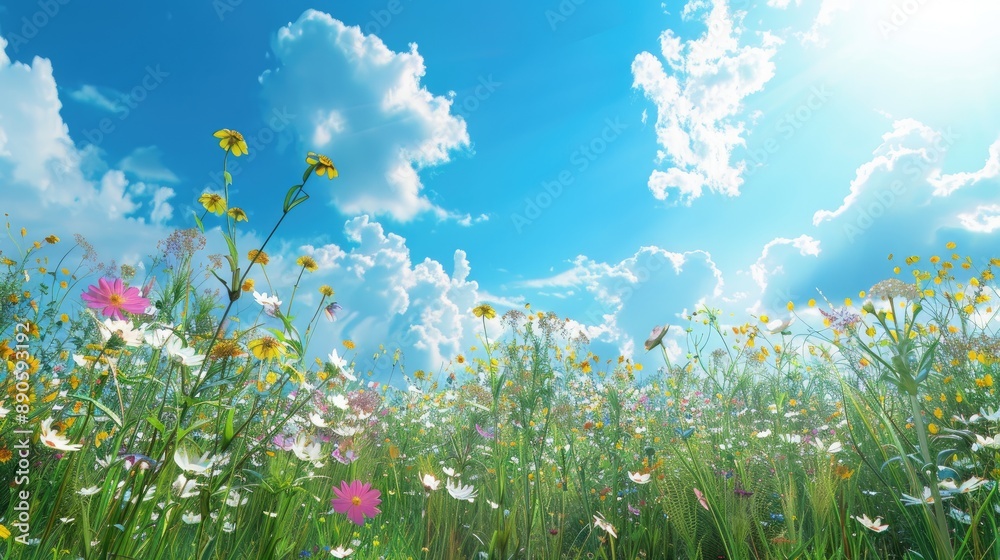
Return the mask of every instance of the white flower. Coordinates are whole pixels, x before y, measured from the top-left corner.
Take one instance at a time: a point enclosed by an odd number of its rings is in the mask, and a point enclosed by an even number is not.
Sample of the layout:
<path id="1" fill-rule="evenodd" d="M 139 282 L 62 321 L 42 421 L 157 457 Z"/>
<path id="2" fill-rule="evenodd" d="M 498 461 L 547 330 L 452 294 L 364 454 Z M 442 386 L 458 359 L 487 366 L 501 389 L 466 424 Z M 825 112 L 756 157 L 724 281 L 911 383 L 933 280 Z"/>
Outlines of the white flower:
<path id="1" fill-rule="evenodd" d="M 83 488 L 77 491 L 77 494 L 81 496 L 88 496 L 96 494 L 100 492 L 100 487 L 96 486 L 91 487 Z"/>
<path id="2" fill-rule="evenodd" d="M 445 467 L 444 466 L 443 471 L 448 477 L 456 477 L 456 471 L 453 469 L 449 467 Z"/>
<path id="3" fill-rule="evenodd" d="M 11 411 L 11 409 L 8 409 L 4 407 L 2 403 L 0 403 L 0 419 L 4 419 Z"/>
<path id="4" fill-rule="evenodd" d="M 330 551 L 333 556 L 337 558 L 345 558 L 352 554 L 354 550 L 350 548 L 345 549 L 343 546 L 338 546 L 338 547 Z"/>
<path id="5" fill-rule="evenodd" d="M 345 369 L 347 367 L 347 363 L 346 359 L 340 357 L 337 351 L 337 349 L 333 349 L 328 357 L 331 364 L 337 368 L 341 370 Z"/>
<path id="6" fill-rule="evenodd" d="M 980 411 L 982 418 L 989 421 L 996 422 L 1000 421 L 1000 407 L 995 411 L 991 413 L 987 413 L 982 407 Z"/>
<path id="7" fill-rule="evenodd" d="M 181 499 L 193 497 L 198 495 L 197 489 L 200 485 L 193 479 L 188 479 L 182 472 L 173 483 L 172 487 L 175 492 Z"/>
<path id="8" fill-rule="evenodd" d="M 155 328 L 151 330 L 147 330 L 144 335 L 144 339 L 149 346 L 156 348 L 161 348 L 173 334 L 172 330 L 165 328 Z"/>
<path id="9" fill-rule="evenodd" d="M 183 471 L 197 475 L 206 474 L 211 468 L 215 460 L 208 451 L 197 459 L 192 459 L 190 452 L 187 448 L 180 447 L 175 450 L 174 457 L 174 461 Z"/>
<path id="10" fill-rule="evenodd" d="M 802 439 L 802 436 L 798 434 L 782 434 L 778 436 L 782 441 L 786 443 L 797 444 L 801 443 Z"/>
<path id="11" fill-rule="evenodd" d="M 70 444 L 69 439 L 55 431 L 50 427 L 55 419 L 49 418 L 43 421 L 41 428 L 40 440 L 45 446 L 62 451 L 77 451 L 82 448 L 82 444 Z"/>
<path id="12" fill-rule="evenodd" d="M 130 321 L 126 320 L 116 320 L 109 318 L 102 323 L 98 324 L 100 333 L 104 342 L 108 342 L 113 335 L 117 334 L 124 342 L 126 346 L 133 347 L 139 347 L 144 340 L 144 328 L 137 329 L 133 327 Z"/>
<path id="13" fill-rule="evenodd" d="M 333 429 L 334 432 L 344 437 L 351 437 L 360 433 L 363 431 L 361 427 L 346 425 L 342 425 Z"/>
<path id="14" fill-rule="evenodd" d="M 473 503 L 478 491 L 471 485 L 466 486 L 462 485 L 460 481 L 456 482 L 453 486 L 453 482 L 450 478 L 445 486 L 452 497 L 458 500 L 466 500 Z"/>
<path id="15" fill-rule="evenodd" d="M 965 481 L 960 485 L 956 486 L 954 482 L 950 481 L 944 481 L 938 485 L 948 493 L 969 493 L 982 487 L 988 480 L 974 476 Z"/>
<path id="16" fill-rule="evenodd" d="M 282 303 L 276 296 L 268 296 L 266 292 L 262 294 L 255 291 L 254 290 L 253 295 L 257 303 L 262 306 L 267 315 L 274 316 Z"/>
<path id="17" fill-rule="evenodd" d="M 202 365 L 206 357 L 204 354 L 196 354 L 195 349 L 185 347 L 182 341 L 176 337 L 171 337 L 166 342 L 163 348 L 171 358 L 176 360 L 188 367 L 194 368 Z"/>
<path id="18" fill-rule="evenodd" d="M 766 430 L 757 433 L 756 437 L 761 439 L 769 437 L 772 433 L 771 430 Z"/>
<path id="19" fill-rule="evenodd" d="M 441 484 L 441 481 L 428 472 L 421 477 L 421 481 L 424 487 L 427 492 L 435 491 L 439 489 Z"/>
<path id="20" fill-rule="evenodd" d="M 932 491 L 929 487 L 924 487 L 922 498 L 917 498 L 903 493 L 901 500 L 905 505 L 911 505 L 932 504 L 935 502 Z M 943 496 L 941 500 L 950 499 L 950 496 Z"/>
<path id="21" fill-rule="evenodd" d="M 347 410 L 349 407 L 349 403 L 348 399 L 343 395 L 339 394 L 334 396 L 330 399 L 331 404 L 337 408 L 343 410 Z"/>
<path id="22" fill-rule="evenodd" d="M 887 530 L 889 526 L 886 524 L 882 524 L 882 518 L 878 517 L 873 521 L 864 513 L 861 517 L 853 516 L 852 517 L 868 529 L 879 533 Z"/>
<path id="23" fill-rule="evenodd" d="M 650 481 L 651 477 L 650 473 L 630 472 L 629 471 L 628 475 L 631 480 L 637 484 L 646 484 Z"/>
<path id="24" fill-rule="evenodd" d="M 1000 449 L 1000 435 L 989 437 L 983 437 L 982 435 L 976 434 L 977 443 L 972 445 L 972 450 L 977 451 L 981 448 L 989 448 Z"/>
<path id="25" fill-rule="evenodd" d="M 196 514 L 192 513 L 186 513 L 182 515 L 182 521 L 187 524 L 197 524 L 201 522 L 201 513 Z"/>
<path id="26" fill-rule="evenodd" d="M 768 323 L 767 326 L 768 332 L 771 334 L 777 334 L 787 330 L 788 327 L 795 322 L 795 317 L 793 316 L 784 320 L 774 320 Z"/>
<path id="27" fill-rule="evenodd" d="M 314 412 L 309 415 L 310 422 L 316 426 L 321 428 L 325 428 L 330 425 L 324 420 L 320 414 Z"/>
<path id="28" fill-rule="evenodd" d="M 843 448 L 841 442 L 836 442 L 832 443 L 829 447 L 826 447 L 820 439 L 817 437 L 813 444 L 818 450 L 833 454 L 840 452 Z"/>
<path id="29" fill-rule="evenodd" d="M 320 443 L 312 440 L 303 434 L 300 434 L 293 445 L 292 450 L 295 455 L 301 460 L 311 462 L 318 468 L 322 466 L 320 460 L 322 456 L 322 452 Z"/>
<path id="30" fill-rule="evenodd" d="M 604 530 L 614 538 L 618 538 L 614 527 L 599 513 L 593 516 L 594 520 L 594 524 L 595 528 L 600 528 Z"/>

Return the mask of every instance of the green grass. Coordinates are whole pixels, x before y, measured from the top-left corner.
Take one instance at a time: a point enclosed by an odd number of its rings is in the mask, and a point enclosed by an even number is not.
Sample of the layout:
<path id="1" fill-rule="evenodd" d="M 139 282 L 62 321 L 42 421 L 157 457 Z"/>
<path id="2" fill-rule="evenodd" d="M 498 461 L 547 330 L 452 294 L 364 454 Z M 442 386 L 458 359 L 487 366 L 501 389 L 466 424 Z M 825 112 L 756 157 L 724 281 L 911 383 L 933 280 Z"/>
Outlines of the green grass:
<path id="1" fill-rule="evenodd" d="M 345 340 L 346 365 L 307 360 L 312 334 L 331 293 L 322 293 L 317 307 L 295 304 L 297 283 L 270 316 L 242 289 L 249 278 L 266 278 L 266 261 L 238 251 L 237 221 L 225 213 L 219 219 L 231 252 L 206 276 L 202 227 L 173 234 L 143 271 L 97 264 L 83 239 L 60 255 L 60 239 L 34 241 L 10 226 L 0 257 L 0 407 L 0 476 L 11 488 L 0 496 L 0 557 L 7 559 L 198 559 L 332 557 L 328 551 L 342 546 L 358 559 L 913 558 L 997 558 L 998 405 L 994 386 L 1000 342 L 983 317 L 992 318 L 996 262 L 933 258 L 925 272 L 910 258 L 898 281 L 876 287 L 862 306 L 802 303 L 795 314 L 822 327 L 768 332 L 763 323 L 723 324 L 721 310 L 700 309 L 669 332 L 683 332 L 688 352 L 650 373 L 622 357 L 603 361 L 554 314 L 510 311 L 499 319 L 487 304 L 474 309 L 483 322 L 480 344 L 435 373 L 407 370 L 397 348 L 358 357 Z M 128 315 L 127 322 L 148 336 L 109 332 L 98 312 L 80 309 L 79 291 L 100 277 L 121 279 L 138 287 L 155 277 L 157 287 L 148 295 L 157 313 Z M 380 491 L 379 513 L 359 526 L 332 508 L 333 488 L 355 479 Z M 279 223 L 308 197 L 304 186 L 317 168 L 313 163 L 285 199 Z M 80 450 L 62 451 L 42 440 L 42 422 L 52 419 L 51 430 Z M 400 387 L 368 385 L 368 375 L 391 370 Z M 446 486 L 460 483 L 475 489 L 473 501 L 455 499 Z M 182 456 L 211 458 L 207 468 L 182 471 Z M 857 519 L 864 514 L 889 526 L 883 533 L 867 529 Z M 186 364 L 175 356 L 179 346 L 208 358 Z M 933 504 L 903 505 L 903 494 L 920 498 L 927 487 Z M 423 486 L 428 473 L 441 482 L 437 489 Z M 982 478 L 968 493 L 955 487 Z M 167 334 L 181 343 L 165 349 Z M 23 511 L 31 527 L 17 523 Z"/>

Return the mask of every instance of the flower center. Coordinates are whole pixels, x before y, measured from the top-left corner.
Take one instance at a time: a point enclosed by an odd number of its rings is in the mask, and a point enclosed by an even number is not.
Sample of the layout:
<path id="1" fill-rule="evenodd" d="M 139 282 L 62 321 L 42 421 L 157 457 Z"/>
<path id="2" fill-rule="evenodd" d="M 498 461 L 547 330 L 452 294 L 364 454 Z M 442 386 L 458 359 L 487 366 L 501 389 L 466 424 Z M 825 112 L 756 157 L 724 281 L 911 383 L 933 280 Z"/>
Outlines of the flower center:
<path id="1" fill-rule="evenodd" d="M 353 505 L 356 506 L 360 506 L 361 504 L 361 500 L 359 496 L 353 496 L 351 500 Z"/>
<path id="2" fill-rule="evenodd" d="M 111 294 L 109 300 L 110 305 L 116 307 L 120 307 L 124 302 L 124 298 L 119 294 Z"/>

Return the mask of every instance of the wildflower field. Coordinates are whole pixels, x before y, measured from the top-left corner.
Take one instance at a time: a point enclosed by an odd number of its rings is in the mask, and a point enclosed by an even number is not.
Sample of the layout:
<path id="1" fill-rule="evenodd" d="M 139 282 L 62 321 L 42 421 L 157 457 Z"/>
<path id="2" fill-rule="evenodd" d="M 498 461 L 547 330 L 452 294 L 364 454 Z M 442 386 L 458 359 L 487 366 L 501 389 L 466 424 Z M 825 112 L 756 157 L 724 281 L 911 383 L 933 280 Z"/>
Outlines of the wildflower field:
<path id="1" fill-rule="evenodd" d="M 994 330 L 997 259 L 975 263 L 951 243 L 939 253 L 887 260 L 884 282 L 859 288 L 857 300 L 789 302 L 783 320 L 763 316 L 735 325 L 724 311 L 701 307 L 679 321 L 653 328 L 644 350 L 663 359 L 657 372 L 621 357 L 596 356 L 562 318 L 526 307 L 501 314 L 487 302 L 465 311 L 482 320 L 481 342 L 436 371 L 408 370 L 403 347 L 359 356 L 351 339 L 332 346 L 312 339 L 318 322 L 336 319 L 335 286 L 321 286 L 318 306 L 296 302 L 296 288 L 277 294 L 267 278 L 268 245 L 316 183 L 339 175 L 331 158 L 309 152 L 300 181 L 275 198 L 282 211 L 262 246 L 239 247 L 243 211 L 227 192 L 201 196 L 204 212 L 160 244 L 141 268 L 96 262 L 86 239 L 67 240 L 23 230 L 9 215 L 0 259 L 0 477 L 10 489 L 0 494 L 0 557 L 7 559 L 262 559 L 327 557 L 363 559 L 912 558 L 998 558 L 1000 408 L 994 383 L 1000 344 Z M 225 165 L 248 149 L 239 132 L 219 130 Z M 683 330 L 687 354 L 670 359 L 662 337 Z M 229 252 L 217 257 L 203 254 L 207 235 L 221 235 Z M 300 278 L 316 266 L 307 255 L 298 261 Z"/>

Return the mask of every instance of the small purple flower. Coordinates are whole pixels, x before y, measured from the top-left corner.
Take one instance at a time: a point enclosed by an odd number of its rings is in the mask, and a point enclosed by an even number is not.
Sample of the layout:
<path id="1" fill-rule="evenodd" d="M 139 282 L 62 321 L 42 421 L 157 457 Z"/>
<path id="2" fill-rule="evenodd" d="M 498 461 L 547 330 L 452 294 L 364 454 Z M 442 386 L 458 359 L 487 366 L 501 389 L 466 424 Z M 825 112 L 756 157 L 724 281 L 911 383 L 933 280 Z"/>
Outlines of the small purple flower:
<path id="1" fill-rule="evenodd" d="M 478 424 L 476 424 L 475 427 L 477 431 L 482 437 L 486 439 L 493 440 L 495 437 L 494 433 L 488 431 L 483 428 Z"/>
<path id="2" fill-rule="evenodd" d="M 846 331 L 855 326 L 861 319 L 860 315 L 846 308 L 840 308 L 829 312 L 821 309 L 820 311 L 823 316 L 830 321 L 830 326 L 835 330 L 842 331 Z"/>
<path id="3" fill-rule="evenodd" d="M 273 443 L 280 449 L 284 451 L 291 451 L 295 443 L 295 437 L 288 435 L 284 435 L 280 434 L 273 437 Z"/>
<path id="4" fill-rule="evenodd" d="M 332 322 L 336 320 L 336 313 L 342 310 L 342 306 L 341 306 L 336 302 L 332 302 L 324 308 L 324 313 L 327 320 Z"/>
<path id="5" fill-rule="evenodd" d="M 632 505 L 633 504 L 628 504 L 627 508 L 628 508 L 629 513 L 633 515 L 638 516 L 641 514 L 641 511 L 637 508 Z"/>
<path id="6" fill-rule="evenodd" d="M 339 462 L 346 465 L 351 463 L 357 459 L 358 457 L 353 450 L 348 450 L 346 454 L 342 453 L 339 447 L 332 452 L 332 457 Z"/>

